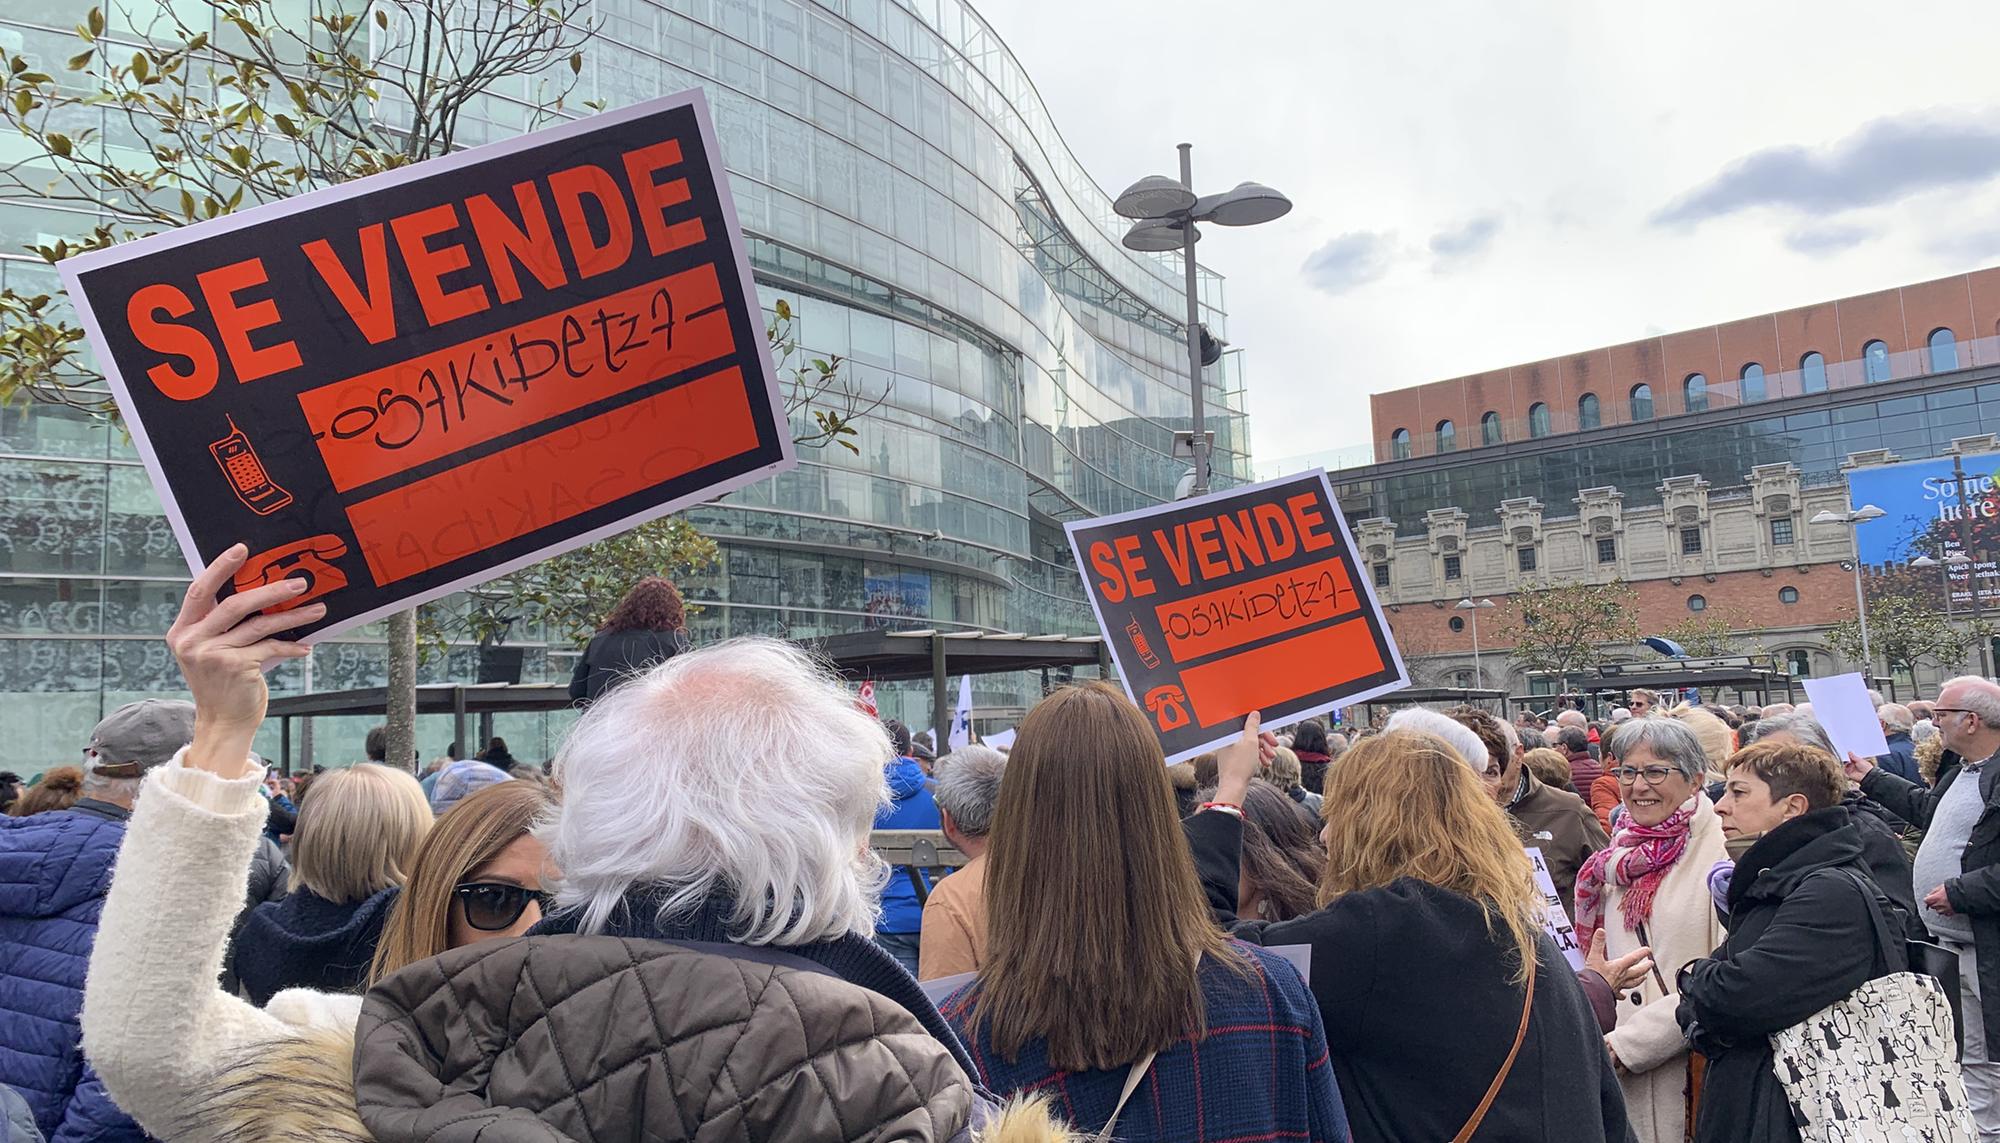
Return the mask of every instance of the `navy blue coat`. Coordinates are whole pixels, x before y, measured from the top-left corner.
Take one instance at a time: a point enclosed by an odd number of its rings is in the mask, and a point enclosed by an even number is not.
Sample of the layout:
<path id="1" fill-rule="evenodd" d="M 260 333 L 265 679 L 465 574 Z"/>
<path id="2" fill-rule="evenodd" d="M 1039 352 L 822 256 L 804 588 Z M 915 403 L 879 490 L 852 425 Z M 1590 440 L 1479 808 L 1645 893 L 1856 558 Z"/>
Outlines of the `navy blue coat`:
<path id="1" fill-rule="evenodd" d="M 1887 732 L 1886 737 L 1889 753 L 1874 759 L 1877 766 L 1909 782 L 1925 786 L 1914 754 L 1915 745 L 1909 732 Z"/>
<path id="2" fill-rule="evenodd" d="M 82 1055 L 79 1016 L 87 969 L 113 864 L 125 831 L 124 822 L 77 811 L 55 811 L 22 818 L 0 817 L 0 1081 L 26 1099 L 39 1129 L 53 1143 L 87 1140 L 142 1140 L 146 1136 L 111 1100 Z"/>

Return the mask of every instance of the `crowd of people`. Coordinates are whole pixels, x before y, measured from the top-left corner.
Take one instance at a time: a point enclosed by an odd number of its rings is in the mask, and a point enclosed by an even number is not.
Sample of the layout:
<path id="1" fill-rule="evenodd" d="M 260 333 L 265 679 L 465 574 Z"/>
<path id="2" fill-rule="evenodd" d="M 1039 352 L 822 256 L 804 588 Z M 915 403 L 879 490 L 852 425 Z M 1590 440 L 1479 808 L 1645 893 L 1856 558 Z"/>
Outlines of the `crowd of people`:
<path id="1" fill-rule="evenodd" d="M 1911 965 L 1907 936 L 1956 954 L 1965 1100 L 1984 1140 L 2000 1138 L 2000 1022 L 1980 1001 L 2000 973 L 2000 824 L 1990 763 L 2000 752 L 2000 685 L 1959 677 L 1928 704 L 1876 703 L 1889 753 L 1839 760 L 1809 708 L 1694 706 L 1637 689 L 1603 719 L 1411 708 L 1359 730 L 1306 720 L 1275 734 L 1253 713 L 1227 747 L 1170 768 L 1143 711 L 1104 682 L 1058 687 L 1029 711 L 1006 751 L 975 745 L 935 755 L 902 724 L 877 720 L 824 665 L 773 639 L 689 646 L 671 585 L 642 584 L 593 645 L 573 689 L 587 709 L 544 772 L 515 762 L 501 741 L 461 760 L 457 744 L 421 778 L 386 764 L 385 741 L 371 735 L 366 763 L 275 781 L 251 749 L 266 708 L 265 670 L 301 652 L 283 633 L 318 616 L 287 581 L 216 599 L 245 556 L 238 548 L 197 578 L 169 637 L 193 702 L 135 702 L 98 724 L 74 773 L 0 784 L 0 1130 L 0 1138 L 226 1140 L 772 1139 L 1490 1141 L 1799 1140 L 1772 1037 Z M 874 829 L 934 830 L 963 861 L 944 877 L 886 865 L 867 848 Z M 1539 867 L 1583 951 L 1580 969 L 1563 953 Z"/>

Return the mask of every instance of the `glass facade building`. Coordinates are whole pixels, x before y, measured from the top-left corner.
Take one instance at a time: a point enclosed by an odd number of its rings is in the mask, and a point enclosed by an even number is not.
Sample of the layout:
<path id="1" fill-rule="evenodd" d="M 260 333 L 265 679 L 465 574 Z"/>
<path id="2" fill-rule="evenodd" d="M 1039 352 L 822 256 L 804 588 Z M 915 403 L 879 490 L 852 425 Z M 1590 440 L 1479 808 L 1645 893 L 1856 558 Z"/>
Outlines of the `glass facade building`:
<path id="1" fill-rule="evenodd" d="M 1481 522 L 1494 519 L 1504 500 L 1533 496 L 1562 516 L 1580 489 L 1618 488 L 1628 509 L 1661 504 L 1661 486 L 1670 477 L 1698 475 L 1719 489 L 1742 485 L 1756 465 L 1789 462 L 1798 465 L 1805 488 L 1835 485 L 1842 481 L 1841 464 L 1853 454 L 1885 449 L 1907 460 L 1941 456 L 1955 439 L 2000 431 L 2000 367 L 1982 366 L 1874 387 L 1790 398 L 1760 406 L 1693 412 L 1640 426 L 1604 428 L 1593 441 L 1580 442 L 1574 437 L 1505 445 L 1487 452 L 1397 461 L 1339 472 L 1332 477 L 1349 519 L 1385 517 L 1394 521 L 1399 535 L 1424 535 L 1429 510 L 1456 506 Z"/>
<path id="2" fill-rule="evenodd" d="M 957 0 L 594 0 L 601 33 L 588 48 L 573 105 L 599 98 L 614 107 L 699 85 L 707 91 L 765 306 L 788 300 L 805 356 L 843 358 L 851 385 L 878 406 L 859 424 L 858 452 L 810 449 L 797 470 L 692 512 L 689 519 L 723 546 L 722 567 L 687 584 L 697 641 L 754 633 L 800 638 L 887 624 L 1041 634 L 1095 630 L 1061 531 L 1061 522 L 1168 500 L 1186 464 L 1170 458 L 1172 434 L 1189 426 L 1182 290 L 1178 261 L 1123 250 L 1109 199 L 1069 152 L 1021 66 L 978 14 Z M 116 424 L 77 410 L 39 405 L 0 410 L 0 716 L 14 741 L 4 766 L 26 772 L 73 760 L 94 720 L 129 698 L 178 691 L 181 682 L 161 640 L 186 585 L 186 568 L 134 451 Z M 56 294 L 55 275 L 21 247 L 89 229 L 97 219 L 46 201 L 0 201 L 0 283 Z M 85 0 L 0 8 L 0 47 L 54 73 L 71 54 Z M 1249 478 L 1239 358 L 1232 353 L 1204 378 L 1219 483 Z M 379 630 L 362 630 L 322 645 L 312 659 L 316 691 L 381 684 L 386 660 Z M 458 140 L 466 146 L 513 136 L 529 122 L 528 79 L 507 83 L 465 116 Z M 570 716 L 501 716 L 495 726 L 520 758 L 548 757 Z M 1040 678 L 994 675 L 976 682 L 976 704 L 1002 719 L 1039 695 Z M 527 630 L 524 679 L 566 679 L 574 652 Z M 317 761 L 353 761 L 368 720 L 320 720 Z M 929 688 L 886 686 L 883 712 L 928 725 Z M 423 681 L 474 678 L 476 650 L 457 646 L 423 665 Z M 1202 271 L 1203 321 L 1226 337 L 1222 280 Z M 420 752 L 433 756 L 451 736 L 448 719 L 420 723 Z M 291 663 L 272 680 L 279 694 L 305 685 Z"/>

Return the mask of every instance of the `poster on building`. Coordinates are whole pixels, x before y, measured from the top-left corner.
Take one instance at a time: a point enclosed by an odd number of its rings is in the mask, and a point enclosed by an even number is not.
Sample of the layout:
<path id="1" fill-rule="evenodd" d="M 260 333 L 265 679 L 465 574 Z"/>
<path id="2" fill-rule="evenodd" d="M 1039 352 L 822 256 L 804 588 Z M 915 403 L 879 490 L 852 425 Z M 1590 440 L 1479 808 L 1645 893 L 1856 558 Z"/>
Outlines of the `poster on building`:
<path id="1" fill-rule="evenodd" d="M 1906 594 L 1943 611 L 1948 583 L 1951 609 L 1972 611 L 1976 586 L 1980 608 L 2000 605 L 2000 493 L 1996 493 L 1996 479 L 2000 477 L 2000 453 L 1934 459 L 1851 469 L 1847 473 L 1851 509 L 1873 505 L 1885 514 L 1856 526 L 1856 539 L 1871 598 L 1880 593 Z M 1920 556 L 1939 562 L 1936 567 L 1911 567 Z"/>
<path id="2" fill-rule="evenodd" d="M 63 261 L 63 279 L 191 568 L 199 568 L 240 540 L 253 554 L 232 585 L 238 592 L 291 575 L 311 584 L 296 602 L 323 601 L 327 617 L 303 632 L 312 640 L 456 590 L 766 477 L 796 463 L 782 399 L 766 348 L 763 321 L 704 97 L 696 90 L 381 174 Z"/>
<path id="3" fill-rule="evenodd" d="M 1407 686 L 1406 670 L 1356 555 L 1356 547 L 1323 471 L 1317 471 L 1127 513 L 1067 524 L 1068 537 L 1099 625 L 1129 694 L 1143 707 L 1160 735 L 1169 763 L 1193 756 L 1237 737 L 1244 716 L 1255 709 L 1273 727 Z"/>

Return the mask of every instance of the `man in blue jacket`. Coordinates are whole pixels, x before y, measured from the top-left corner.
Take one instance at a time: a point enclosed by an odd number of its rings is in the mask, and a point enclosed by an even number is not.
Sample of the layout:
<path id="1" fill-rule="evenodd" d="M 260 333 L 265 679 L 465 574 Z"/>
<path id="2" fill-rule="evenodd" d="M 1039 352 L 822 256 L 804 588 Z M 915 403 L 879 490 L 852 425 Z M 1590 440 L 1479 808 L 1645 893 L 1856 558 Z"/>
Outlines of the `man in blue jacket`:
<path id="1" fill-rule="evenodd" d="M 898 720 L 885 722 L 898 757 L 884 769 L 893 802 L 877 814 L 876 829 L 919 830 L 941 830 L 941 819 L 923 769 L 912 756 L 912 733 Z M 907 869 L 896 868 L 881 896 L 882 911 L 876 931 L 876 942 L 898 960 L 914 977 L 918 970 L 922 907 Z"/>
<path id="2" fill-rule="evenodd" d="M 0 817 L 0 1082 L 25 1098 L 37 1125 L 51 1143 L 80 1143 L 84 1140 L 145 1140 L 145 1134 L 113 1103 L 82 1054 L 78 1019 L 87 969 L 103 901 L 141 777 L 147 768 L 164 763 L 191 740 L 194 710 L 190 703 L 145 699 L 118 709 L 96 726 L 87 749 L 83 796 L 72 809 L 19 818 Z"/>

